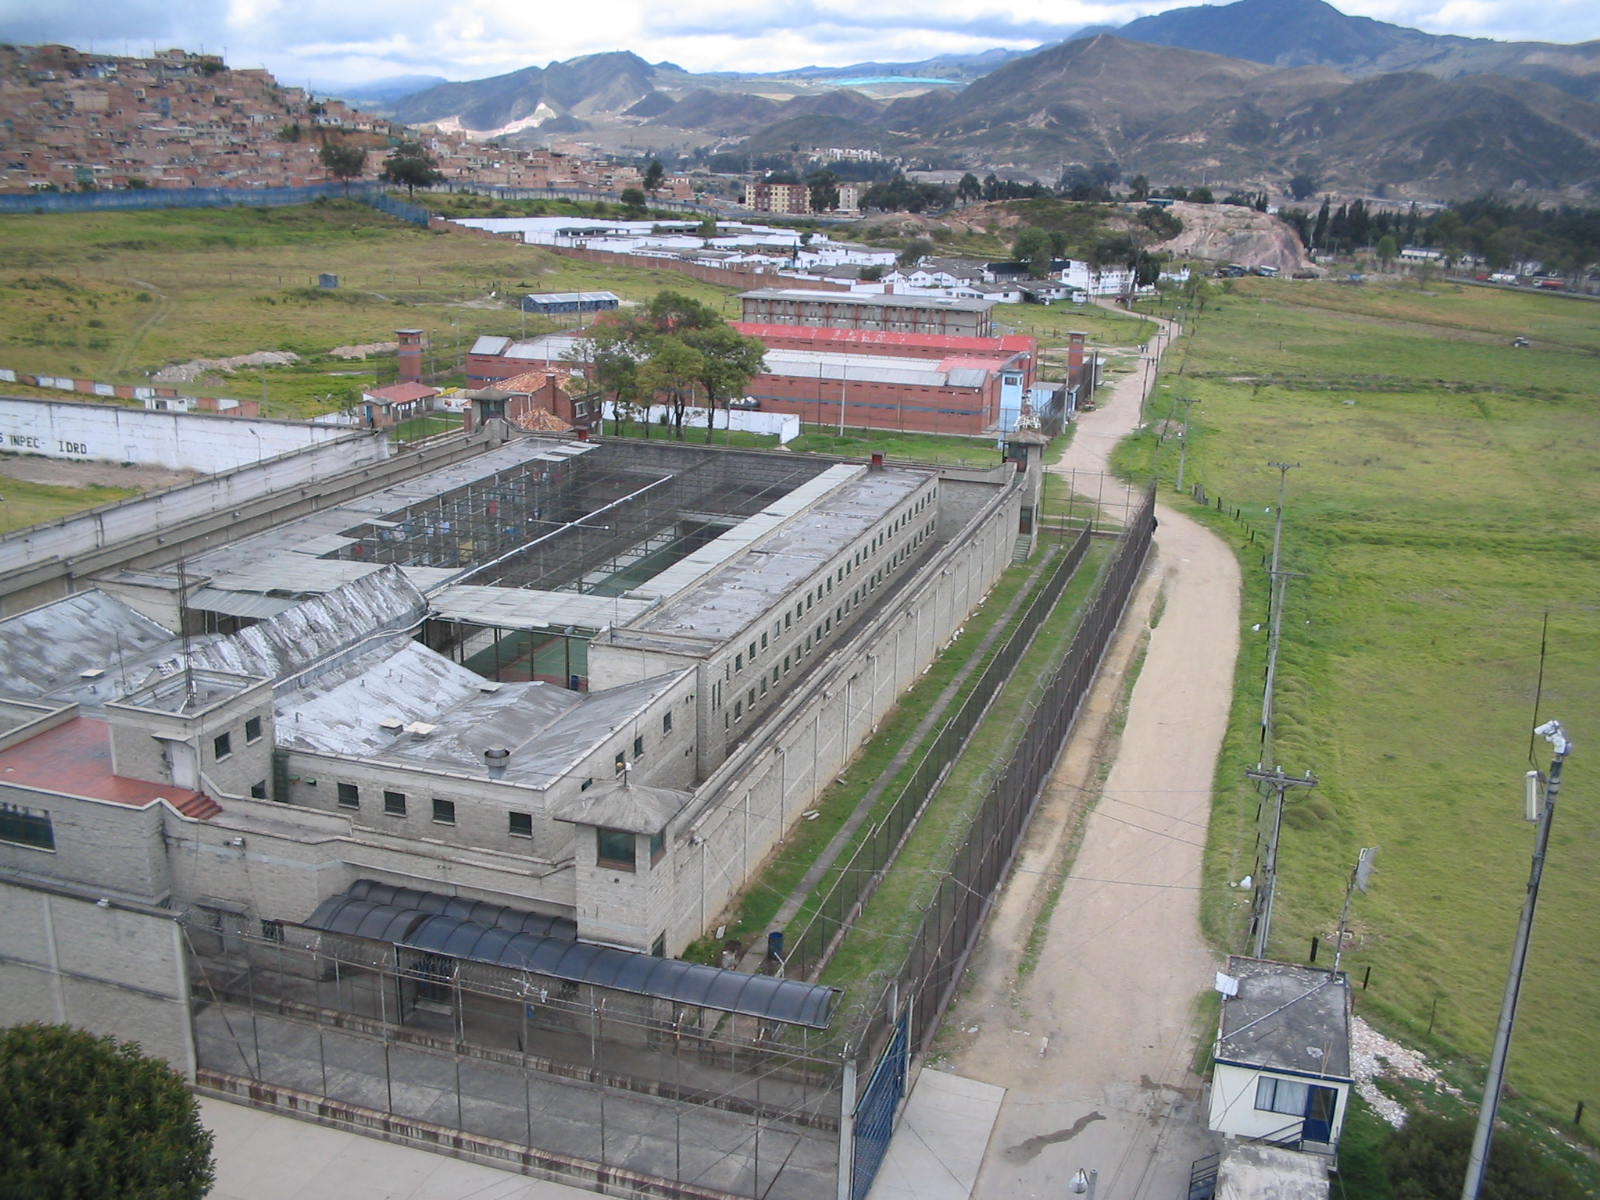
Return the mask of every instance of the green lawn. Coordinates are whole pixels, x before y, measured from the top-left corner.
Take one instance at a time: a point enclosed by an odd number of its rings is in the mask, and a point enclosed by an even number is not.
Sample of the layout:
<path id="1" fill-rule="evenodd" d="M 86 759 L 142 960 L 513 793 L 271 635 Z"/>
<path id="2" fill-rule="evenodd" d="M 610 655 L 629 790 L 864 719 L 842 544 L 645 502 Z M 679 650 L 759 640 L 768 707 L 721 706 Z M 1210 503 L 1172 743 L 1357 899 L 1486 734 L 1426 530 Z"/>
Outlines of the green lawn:
<path id="1" fill-rule="evenodd" d="M 1174 394 L 1195 397 L 1187 479 L 1204 485 L 1214 505 L 1207 518 L 1239 547 L 1248 578 L 1237 703 L 1220 770 L 1209 854 L 1207 924 L 1224 947 L 1244 948 L 1239 894 L 1224 887 L 1253 869 L 1255 796 L 1239 782 L 1257 753 L 1265 618 L 1264 570 L 1279 474 L 1267 461 L 1291 461 L 1282 565 L 1310 575 L 1289 587 L 1279 674 L 1277 760 L 1292 772 L 1315 771 L 1321 786 L 1289 804 L 1271 954 L 1299 961 L 1319 935 L 1327 955 L 1348 872 L 1361 845 L 1381 847 L 1373 892 L 1357 899 L 1345 967 L 1372 977 L 1357 1006 L 1444 1055 L 1487 1058 L 1528 869 L 1533 830 L 1521 820 L 1522 774 L 1529 768 L 1542 622 L 1550 617 L 1540 718 L 1560 717 L 1577 743 L 1551 849 L 1509 1070 L 1511 1088 L 1550 1117 L 1569 1119 L 1577 1102 L 1600 1097 L 1600 934 L 1600 812 L 1583 758 L 1600 710 L 1600 474 L 1593 465 L 1600 424 L 1594 381 L 1600 346 L 1600 309 L 1585 303 L 1464 288 L 1364 287 L 1248 280 L 1207 307 L 1151 409 L 1162 414 Z M 1125 471 L 1160 470 L 1169 497 L 1178 451 L 1145 432 L 1118 452 Z M 1539 742 L 1530 761 L 1546 768 L 1549 748 Z M 1534 338 L 1531 351 L 1509 348 L 1518 333 Z"/>

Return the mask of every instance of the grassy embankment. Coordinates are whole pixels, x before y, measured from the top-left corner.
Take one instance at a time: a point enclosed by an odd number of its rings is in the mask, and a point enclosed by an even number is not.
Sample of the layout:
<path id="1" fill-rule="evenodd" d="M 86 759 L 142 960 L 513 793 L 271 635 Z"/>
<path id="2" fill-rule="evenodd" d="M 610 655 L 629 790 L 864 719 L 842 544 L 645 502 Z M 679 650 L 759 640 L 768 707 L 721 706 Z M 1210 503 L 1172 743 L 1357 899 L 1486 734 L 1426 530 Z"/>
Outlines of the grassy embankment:
<path id="1" fill-rule="evenodd" d="M 22 480 L 0 476 L 0 535 L 65 516 L 85 509 L 107 504 L 138 494 L 141 488 L 106 486 L 68 487 Z"/>
<path id="2" fill-rule="evenodd" d="M 1372 894 L 1357 898 L 1344 968 L 1372 980 L 1357 1009 L 1450 1061 L 1475 1097 L 1492 1036 L 1532 848 L 1532 828 L 1520 820 L 1545 613 L 1550 619 L 1540 718 L 1560 717 L 1577 743 L 1552 841 L 1509 1071 L 1511 1089 L 1546 1121 L 1570 1121 L 1578 1100 L 1600 1100 L 1600 934 L 1600 813 L 1582 756 L 1599 702 L 1600 476 L 1592 465 L 1600 429 L 1594 381 L 1600 346 L 1600 310 L 1586 303 L 1465 288 L 1366 287 L 1250 280 L 1209 305 L 1169 364 L 1151 413 L 1164 417 L 1173 396 L 1195 397 L 1187 474 L 1227 509 L 1205 517 L 1241 551 L 1248 581 L 1235 710 L 1220 766 L 1208 855 L 1207 928 L 1224 948 L 1245 948 L 1241 893 L 1226 886 L 1253 869 L 1256 799 L 1241 773 L 1256 760 L 1265 639 L 1266 569 L 1278 476 L 1268 460 L 1299 462 L 1288 478 L 1282 567 L 1310 574 L 1289 586 L 1279 673 L 1276 759 L 1292 772 L 1315 771 L 1321 784 L 1292 798 L 1287 810 L 1271 954 L 1301 961 L 1318 935 L 1327 962 L 1348 872 L 1361 845 L 1381 847 Z M 1156 445 L 1149 430 L 1119 451 L 1123 469 L 1147 473 Z M 1170 497 L 1178 449 L 1169 440 L 1158 462 Z M 1538 743 L 1532 765 L 1548 766 L 1548 746 Z M 1532 337 L 1532 350 L 1512 350 L 1514 335 Z"/>

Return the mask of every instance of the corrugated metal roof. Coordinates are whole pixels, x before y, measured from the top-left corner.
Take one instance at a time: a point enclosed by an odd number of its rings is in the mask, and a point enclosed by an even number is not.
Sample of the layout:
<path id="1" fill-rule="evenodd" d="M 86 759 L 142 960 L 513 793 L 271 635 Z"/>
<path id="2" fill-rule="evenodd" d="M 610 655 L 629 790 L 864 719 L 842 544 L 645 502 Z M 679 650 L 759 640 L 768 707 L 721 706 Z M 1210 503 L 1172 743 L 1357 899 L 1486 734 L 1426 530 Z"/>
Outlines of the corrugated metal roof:
<path id="1" fill-rule="evenodd" d="M 983 313 L 992 310 L 994 301 L 982 300 L 957 299 L 938 296 L 904 296 L 892 294 L 875 294 L 859 295 L 837 292 L 821 292 L 809 289 L 760 289 L 740 294 L 741 300 L 749 298 L 855 306 L 859 307 L 924 308 L 931 307 Z"/>
<path id="2" fill-rule="evenodd" d="M 76 689 L 84 671 L 102 671 L 112 677 L 133 660 L 171 640 L 174 634 L 113 596 L 97 589 L 82 592 L 0 620 L 0 695 L 21 699 L 39 698 L 59 689 Z"/>
<path id="3" fill-rule="evenodd" d="M 211 587 L 200 587 L 190 594 L 186 601 L 186 608 L 244 618 L 261 619 L 271 617 L 294 606 L 298 601 L 294 599 L 267 596 L 249 592 L 234 592 Z"/>
<path id="4" fill-rule="evenodd" d="M 462 960 L 484 963 L 561 980 L 632 993 L 691 1007 L 709 1008 L 781 1023 L 826 1029 L 841 993 L 835 988 L 761 975 L 754 975 L 513 929 L 506 924 L 490 925 L 398 902 L 386 903 L 347 894 L 326 899 L 304 923 L 309 928 L 375 940 Z"/>

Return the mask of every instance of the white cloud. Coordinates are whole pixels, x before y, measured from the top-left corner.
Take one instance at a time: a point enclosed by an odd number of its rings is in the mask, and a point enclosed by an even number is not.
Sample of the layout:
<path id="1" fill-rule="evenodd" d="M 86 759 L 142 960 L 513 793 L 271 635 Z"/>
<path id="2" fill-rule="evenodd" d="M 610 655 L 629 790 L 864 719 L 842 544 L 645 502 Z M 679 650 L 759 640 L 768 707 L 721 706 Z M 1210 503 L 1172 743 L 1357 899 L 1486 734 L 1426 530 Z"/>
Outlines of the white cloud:
<path id="1" fill-rule="evenodd" d="M 753 6 L 745 0 L 692 0 L 680 5 L 610 0 L 603 9 L 515 0 L 379 0 L 366 4 L 332 5 L 320 0 L 55 0 L 0 0 L 0 39 L 28 43 L 56 41 L 118 53 L 144 53 L 158 45 L 224 51 L 236 66 L 264 65 L 289 80 L 314 75 L 354 79 L 401 72 L 428 72 L 468 80 L 605 50 L 631 50 L 650 61 L 670 60 L 691 70 L 773 71 L 807 65 L 842 65 L 864 61 L 902 61 L 1002 47 L 1021 50 L 1056 41 L 1086 24 L 1116 24 L 1181 5 L 1185 0 L 918 0 L 862 5 L 859 0 L 801 0 L 778 6 Z M 1435 32 L 1514 39 L 1581 41 L 1599 36 L 1593 0 L 1414 0 L 1342 0 L 1342 10 Z"/>

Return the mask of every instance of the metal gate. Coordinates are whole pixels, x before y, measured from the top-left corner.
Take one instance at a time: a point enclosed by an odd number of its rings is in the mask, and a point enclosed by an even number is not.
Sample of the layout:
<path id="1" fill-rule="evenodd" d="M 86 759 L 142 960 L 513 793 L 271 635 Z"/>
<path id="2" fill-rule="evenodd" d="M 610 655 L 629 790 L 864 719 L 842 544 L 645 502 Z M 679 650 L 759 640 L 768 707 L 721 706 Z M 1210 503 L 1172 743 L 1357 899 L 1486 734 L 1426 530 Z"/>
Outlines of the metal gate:
<path id="1" fill-rule="evenodd" d="M 850 1200 L 865 1200 L 888 1149 L 899 1104 L 905 1090 L 909 1057 L 909 1009 L 896 1020 L 893 1033 L 856 1107 L 853 1124 L 853 1149 Z"/>

